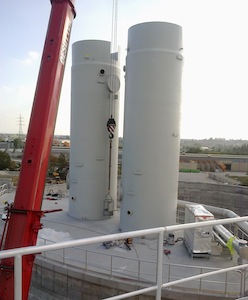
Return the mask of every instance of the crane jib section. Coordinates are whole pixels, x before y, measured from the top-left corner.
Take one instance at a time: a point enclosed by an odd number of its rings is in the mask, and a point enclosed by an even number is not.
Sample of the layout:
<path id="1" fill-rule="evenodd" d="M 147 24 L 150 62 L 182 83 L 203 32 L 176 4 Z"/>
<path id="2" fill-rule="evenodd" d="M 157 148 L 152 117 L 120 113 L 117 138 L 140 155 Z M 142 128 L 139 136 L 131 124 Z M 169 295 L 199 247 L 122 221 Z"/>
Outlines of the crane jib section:
<path id="1" fill-rule="evenodd" d="M 10 212 L 3 243 L 3 250 L 35 245 L 39 229 L 43 227 L 40 221 L 42 214 L 41 208 L 46 177 L 57 114 L 62 83 L 73 18 L 75 17 L 74 1 L 64 0 L 51 0 L 51 12 L 41 62 L 36 88 L 22 163 L 18 185 L 14 202 Z M 14 260 L 11 258 L 1 260 L 0 267 L 0 300 L 9 300 L 14 299 Z M 32 268 L 34 259 L 34 255 L 28 255 L 23 257 L 22 264 L 22 299 L 28 299 L 28 295 L 32 272 Z"/>

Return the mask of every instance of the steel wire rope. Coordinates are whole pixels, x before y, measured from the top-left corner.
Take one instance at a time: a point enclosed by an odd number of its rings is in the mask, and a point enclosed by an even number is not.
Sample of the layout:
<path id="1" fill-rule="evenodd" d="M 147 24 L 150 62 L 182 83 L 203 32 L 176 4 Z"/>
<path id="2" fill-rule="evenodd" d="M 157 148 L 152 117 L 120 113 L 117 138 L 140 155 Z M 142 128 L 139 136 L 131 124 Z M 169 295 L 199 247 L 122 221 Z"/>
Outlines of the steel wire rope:
<path id="1" fill-rule="evenodd" d="M 115 84 L 116 74 L 116 63 L 118 60 L 118 54 L 117 39 L 117 35 L 118 5 L 118 0 L 113 0 L 112 13 L 112 23 L 111 34 L 110 55 L 111 64 L 110 67 L 110 83 L 109 81 L 110 87 L 114 88 L 116 83 Z M 109 115 L 113 117 L 114 119 L 115 115 L 115 91 L 114 91 L 110 93 L 110 102 Z"/>
<path id="2" fill-rule="evenodd" d="M 115 116 L 115 95 L 116 91 L 115 86 L 116 74 L 116 63 L 118 59 L 117 39 L 117 0 L 113 0 L 112 19 L 111 41 L 110 48 L 110 75 L 108 84 L 110 89 L 109 102 L 109 118 L 107 124 L 107 129 L 109 133 L 109 149 L 108 182 L 108 190 L 104 202 L 104 213 L 111 214 L 109 209 L 111 204 L 113 205 L 113 199 L 111 195 L 111 177 L 112 155 L 112 140 L 114 137 L 114 131 L 116 127 L 116 123 L 114 118 Z"/>

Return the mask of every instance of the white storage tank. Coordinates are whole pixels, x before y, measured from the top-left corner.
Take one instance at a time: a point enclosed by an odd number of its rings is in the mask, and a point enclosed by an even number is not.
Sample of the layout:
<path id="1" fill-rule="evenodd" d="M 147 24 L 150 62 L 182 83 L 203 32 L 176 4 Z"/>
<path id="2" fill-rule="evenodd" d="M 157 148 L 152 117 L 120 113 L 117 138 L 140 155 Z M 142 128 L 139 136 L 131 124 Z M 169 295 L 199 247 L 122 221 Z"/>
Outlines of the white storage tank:
<path id="1" fill-rule="evenodd" d="M 69 215 L 78 219 L 95 220 L 103 219 L 112 215 L 116 205 L 117 189 L 118 145 L 118 129 L 119 95 L 120 82 L 119 75 L 119 57 L 118 53 L 110 54 L 110 42 L 95 40 L 87 40 L 74 43 L 72 47 L 71 92 L 71 133 L 69 190 L 70 197 L 69 204 Z M 107 128 L 107 121 L 112 118 L 115 122 L 114 131 L 114 137 L 110 139 L 110 133 Z"/>
<path id="2" fill-rule="evenodd" d="M 125 105 L 122 166 L 122 175 L 123 197 L 121 205 L 121 212 L 120 227 L 122 231 L 141 229 L 175 224 L 176 220 L 180 140 L 180 114 L 182 59 L 182 30 L 180 26 L 173 24 L 161 22 L 151 22 L 136 25 L 130 28 L 128 34 L 128 42 L 126 62 L 125 89 Z"/>

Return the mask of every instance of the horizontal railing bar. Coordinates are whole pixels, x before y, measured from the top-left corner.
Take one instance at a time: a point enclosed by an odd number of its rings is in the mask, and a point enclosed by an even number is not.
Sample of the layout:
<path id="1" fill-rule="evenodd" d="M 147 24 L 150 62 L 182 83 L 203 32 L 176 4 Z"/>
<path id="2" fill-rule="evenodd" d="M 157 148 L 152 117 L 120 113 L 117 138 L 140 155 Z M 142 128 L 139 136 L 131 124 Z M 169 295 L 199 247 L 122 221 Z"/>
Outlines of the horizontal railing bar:
<path id="1" fill-rule="evenodd" d="M 175 225 L 172 225 L 164 227 L 160 227 L 149 229 L 140 230 L 128 232 L 119 233 L 107 235 L 88 238 L 80 239 L 72 241 L 66 241 L 48 245 L 34 246 L 25 247 L 7 250 L 0 251 L 0 259 L 5 258 L 14 257 L 15 255 L 22 254 L 22 255 L 35 254 L 42 252 L 47 251 L 64 248 L 69 248 L 75 246 L 93 244 L 101 242 L 105 242 L 110 240 L 123 239 L 142 236 L 158 234 L 160 232 L 172 232 L 185 229 L 190 229 L 202 227 L 206 226 L 222 224 L 237 223 L 245 221 L 248 221 L 248 216 L 244 217 L 228 218 L 227 219 L 213 220 L 198 222 Z"/>
<path id="2" fill-rule="evenodd" d="M 242 264 L 244 265 L 240 265 L 223 269 L 216 270 L 216 271 L 209 272 L 202 274 L 192 276 L 185 278 L 184 278 L 167 283 L 162 284 L 162 288 L 165 288 L 182 283 L 183 283 L 194 280 L 206 277 L 213 275 L 215 275 L 228 272 L 231 271 L 236 271 L 240 269 L 243 269 L 248 267 L 248 264 Z"/>
<path id="3" fill-rule="evenodd" d="M 171 232 L 181 230 L 188 229 L 192 229 L 207 226 L 224 224 L 237 223 L 243 222 L 244 221 L 248 221 L 248 216 L 244 216 L 246 217 L 224 218 L 226 219 L 211 220 L 198 222 L 181 224 L 174 225 L 170 225 L 165 227 L 167 232 Z"/>
<path id="4" fill-rule="evenodd" d="M 73 249 L 79 250 L 85 252 L 93 253 L 98 255 L 107 256 L 107 257 L 111 256 L 114 258 L 125 260 L 128 260 L 136 262 L 138 258 L 126 257 L 118 255 L 114 255 L 109 253 L 104 253 L 93 250 L 85 249 L 77 247 L 73 247 Z M 199 267 L 200 266 L 191 265 L 187 265 L 171 263 L 163 263 L 163 266 L 169 266 L 177 268 L 184 268 L 182 267 L 189 269 L 198 269 Z M 138 260 L 142 263 L 156 264 L 156 261 L 140 259 Z M 219 268 L 209 267 L 201 266 L 200 268 L 204 270 L 219 270 Z M 76 261 L 74 262 L 82 261 L 80 258 L 80 260 L 73 258 L 70 256 L 65 256 L 66 259 L 70 261 Z M 62 257 L 62 255 L 52 251 L 53 250 L 50 250 L 52 254 L 54 254 L 60 257 Z M 46 240 L 47 239 L 41 238 L 42 239 Z M 61 249 L 56 249 L 59 250 Z"/>
<path id="5" fill-rule="evenodd" d="M 165 227 L 160 227 L 156 228 L 135 231 L 120 233 L 113 234 L 101 236 L 80 239 L 72 241 L 68 241 L 47 245 L 35 246 L 31 246 L 0 251 L 0 259 L 12 257 L 20 253 L 24 255 L 40 253 L 41 252 L 59 249 L 64 248 L 70 248 L 76 246 L 92 244 L 109 241 L 109 240 L 124 239 L 141 236 L 148 235 L 152 235 L 157 234 L 162 231 L 165 231 Z M 247 219 L 248 221 L 248 216 Z"/>
<path id="6" fill-rule="evenodd" d="M 128 298 L 134 296 L 150 292 L 156 290 L 157 290 L 158 287 L 156 286 L 152 286 L 150 287 L 134 291 L 119 295 L 110 297 L 109 298 L 105 298 L 102 300 L 119 300 Z"/>

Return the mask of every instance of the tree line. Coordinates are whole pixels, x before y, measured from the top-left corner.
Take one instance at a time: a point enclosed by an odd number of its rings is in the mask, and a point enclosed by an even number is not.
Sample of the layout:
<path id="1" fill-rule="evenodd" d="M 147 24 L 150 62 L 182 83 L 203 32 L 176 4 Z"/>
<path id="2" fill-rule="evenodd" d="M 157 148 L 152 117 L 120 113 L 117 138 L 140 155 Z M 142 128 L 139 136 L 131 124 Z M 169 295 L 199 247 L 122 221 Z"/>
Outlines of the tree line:
<path id="1" fill-rule="evenodd" d="M 212 149 L 207 149 L 203 148 L 199 145 L 197 145 L 189 147 L 185 147 L 183 148 L 183 152 L 188 153 L 193 153 L 212 154 L 219 154 L 238 155 L 248 155 L 248 144 L 244 144 L 240 146 L 217 146 L 210 148 Z"/>
<path id="2" fill-rule="evenodd" d="M 192 153 L 213 154 L 217 154 L 240 155 L 248 155 L 248 144 L 244 144 L 240 146 L 217 146 L 210 149 L 202 149 L 201 145 L 197 145 L 189 147 L 185 147 L 180 151 L 187 153 Z M 65 170 L 69 168 L 69 158 L 64 153 L 60 153 L 59 156 L 51 155 L 50 156 L 48 172 L 54 172 L 58 171 L 62 174 Z M 12 160 L 9 154 L 5 151 L 0 151 L 0 170 L 20 170 L 20 164 L 18 161 Z"/>
<path id="3" fill-rule="evenodd" d="M 65 153 L 61 153 L 57 156 L 52 154 L 51 153 L 49 161 L 48 174 L 56 172 L 61 179 L 64 180 L 68 169 L 69 167 L 69 157 L 64 154 Z M 5 151 L 0 151 L 0 170 L 8 170 L 13 171 L 20 170 L 20 165 L 22 164 L 17 161 L 13 160 L 12 160 L 9 154 Z"/>

